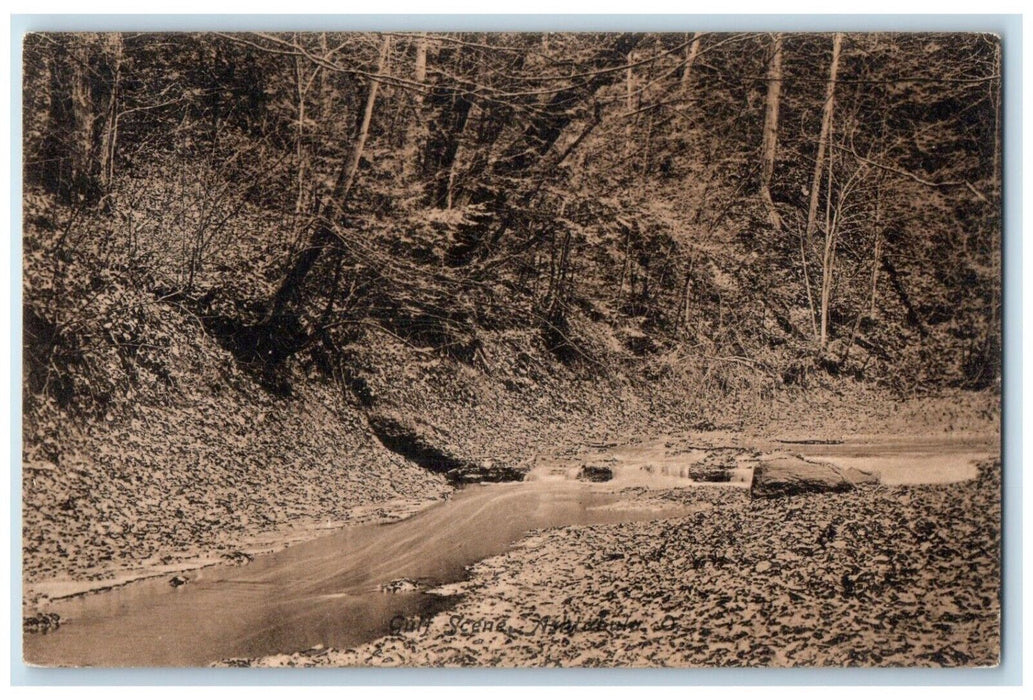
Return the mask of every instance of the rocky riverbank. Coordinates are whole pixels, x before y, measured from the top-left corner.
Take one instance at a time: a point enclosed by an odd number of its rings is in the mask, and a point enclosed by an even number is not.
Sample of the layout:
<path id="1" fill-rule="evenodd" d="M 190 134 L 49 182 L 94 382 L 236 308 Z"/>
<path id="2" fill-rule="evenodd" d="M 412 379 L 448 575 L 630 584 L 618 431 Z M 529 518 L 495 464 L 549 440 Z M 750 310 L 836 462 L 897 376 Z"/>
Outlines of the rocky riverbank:
<path id="1" fill-rule="evenodd" d="M 259 552 L 365 519 L 398 517 L 450 492 L 453 483 L 519 478 L 542 459 L 575 455 L 592 443 L 624 443 L 673 431 L 789 434 L 787 425 L 811 438 L 870 431 L 983 429 L 997 425 L 999 400 L 989 392 L 897 403 L 861 384 L 845 382 L 841 390 L 785 391 L 763 400 L 751 390 L 711 402 L 691 392 L 692 374 L 678 375 L 665 385 L 642 384 L 618 372 L 606 383 L 548 363 L 544 355 L 519 355 L 509 336 L 485 336 L 481 371 L 451 360 L 419 356 L 401 342 L 364 343 L 354 349 L 355 374 L 349 389 L 295 372 L 292 391 L 282 395 L 263 386 L 185 312 L 148 306 L 169 345 L 166 382 L 154 380 L 92 417 L 73 420 L 51 400 L 32 405 L 25 417 L 22 481 L 23 579 L 29 592 L 78 590 L 219 561 L 236 551 Z"/>
<path id="2" fill-rule="evenodd" d="M 402 517 L 451 491 L 444 479 L 399 457 L 371 439 L 361 414 L 343 405 L 328 391 L 311 390 L 300 400 L 244 397 L 235 393 L 174 408 L 138 407 L 119 420 L 85 429 L 67 428 L 52 457 L 28 460 L 23 468 L 23 570 L 28 604 L 39 595 L 56 596 L 123 583 L 143 576 L 173 572 L 219 562 L 241 550 L 251 553 L 270 551 L 348 524 Z"/>
<path id="3" fill-rule="evenodd" d="M 673 500 L 706 507 L 691 517 L 660 521 L 564 528 L 534 533 L 511 551 L 475 565 L 468 581 L 441 592 L 464 595 L 458 606 L 425 619 L 401 620 L 380 639 L 350 650 L 318 650 L 228 663 L 258 666 L 895 666 L 984 666 L 997 664 L 1000 638 L 1000 462 L 981 463 L 978 478 L 966 482 L 918 486 L 862 485 L 848 492 L 753 500 L 745 489 L 710 486 L 664 491 L 626 490 L 625 498 Z"/>

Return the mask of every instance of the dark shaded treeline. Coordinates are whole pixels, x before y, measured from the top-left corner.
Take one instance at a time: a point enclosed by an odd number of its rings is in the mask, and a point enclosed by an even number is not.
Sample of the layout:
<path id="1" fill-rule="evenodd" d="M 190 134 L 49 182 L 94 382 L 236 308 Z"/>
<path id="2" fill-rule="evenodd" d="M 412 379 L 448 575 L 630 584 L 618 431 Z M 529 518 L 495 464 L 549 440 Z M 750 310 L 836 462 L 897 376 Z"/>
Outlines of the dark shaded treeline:
<path id="1" fill-rule="evenodd" d="M 349 377 L 347 347 L 380 332 L 476 367 L 487 337 L 521 330 L 559 361 L 588 374 L 614 371 L 606 338 L 615 332 L 638 357 L 672 352 L 706 362 L 730 362 L 776 387 L 845 374 L 907 393 L 941 387 L 992 387 L 1000 375 L 1000 44 L 989 35 L 765 34 L 35 34 L 25 41 L 26 310 L 27 394 L 82 405 L 104 401 L 103 378 L 147 370 L 159 377 L 164 344 L 149 337 L 148 301 L 187 311 L 270 387 L 288 391 L 292 365 L 311 363 L 334 376 Z"/>

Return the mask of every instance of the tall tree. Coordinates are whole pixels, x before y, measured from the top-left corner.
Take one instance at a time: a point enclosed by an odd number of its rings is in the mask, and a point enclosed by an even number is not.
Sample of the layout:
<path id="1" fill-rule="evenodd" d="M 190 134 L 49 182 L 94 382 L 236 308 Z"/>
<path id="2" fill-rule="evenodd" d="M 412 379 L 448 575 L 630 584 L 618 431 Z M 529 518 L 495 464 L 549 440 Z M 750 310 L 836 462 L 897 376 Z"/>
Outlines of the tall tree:
<path id="1" fill-rule="evenodd" d="M 813 175 L 811 183 L 809 204 L 804 239 L 809 245 L 817 227 L 817 214 L 826 154 L 832 127 L 836 87 L 842 40 L 842 33 L 835 33 L 833 37 L 833 45 L 822 115 Z M 831 270 L 826 264 L 831 248 L 832 242 L 829 231 L 826 230 L 825 253 L 823 257 L 821 310 L 817 341 L 823 349 L 827 343 L 828 303 L 827 295 L 831 293 Z"/>
<path id="2" fill-rule="evenodd" d="M 417 174 L 420 156 L 427 137 L 427 132 L 424 115 L 424 93 L 412 95 L 412 108 L 402 137 L 403 141 L 400 155 L 402 175 L 405 181 L 411 181 Z M 429 41 L 426 33 L 422 33 L 415 39 L 416 49 L 413 70 L 413 78 L 414 82 L 421 85 L 425 83 L 427 78 L 428 46 Z"/>
<path id="3" fill-rule="evenodd" d="M 259 351 L 269 359 L 276 360 L 279 354 L 289 354 L 293 348 L 283 346 L 278 334 L 283 330 L 282 325 L 290 314 L 289 307 L 297 301 L 306 278 L 323 251 L 335 241 L 335 224 L 347 210 L 349 197 L 355 183 L 368 136 L 381 79 L 385 74 L 390 46 L 390 35 L 383 35 L 381 42 L 375 76 L 369 79 L 365 104 L 347 160 L 340 168 L 333 188 L 320 204 L 316 226 L 307 245 L 288 270 L 271 301 L 262 333 L 258 336 Z"/>
<path id="4" fill-rule="evenodd" d="M 770 225 L 776 229 L 781 227 L 781 219 L 775 207 L 771 194 L 771 185 L 777 153 L 779 113 L 782 81 L 783 36 L 777 32 L 772 39 L 772 53 L 767 72 L 767 89 L 762 150 L 762 160 L 760 176 L 760 195 L 767 208 Z"/>
<path id="5" fill-rule="evenodd" d="M 51 62 L 49 93 L 49 110 L 44 149 L 44 184 L 66 202 L 93 202 L 100 192 L 99 165 L 95 148 L 96 128 L 95 106 L 91 84 L 92 45 L 97 38 L 88 34 L 66 34 L 48 38 L 54 45 Z"/>
<path id="6" fill-rule="evenodd" d="M 104 127 L 101 134 L 99 158 L 99 184 L 102 191 L 106 193 L 110 189 L 115 173 L 115 159 L 117 150 L 119 105 L 121 86 L 121 72 L 124 49 L 122 35 L 118 33 L 103 34 L 103 47 L 107 55 L 108 93 L 103 118 Z"/>
<path id="7" fill-rule="evenodd" d="M 680 85 L 682 94 L 682 99 L 687 99 L 691 91 L 692 71 L 699 52 L 702 34 L 701 32 L 695 32 L 693 35 L 686 48 L 686 55 L 682 72 L 681 81 Z"/>

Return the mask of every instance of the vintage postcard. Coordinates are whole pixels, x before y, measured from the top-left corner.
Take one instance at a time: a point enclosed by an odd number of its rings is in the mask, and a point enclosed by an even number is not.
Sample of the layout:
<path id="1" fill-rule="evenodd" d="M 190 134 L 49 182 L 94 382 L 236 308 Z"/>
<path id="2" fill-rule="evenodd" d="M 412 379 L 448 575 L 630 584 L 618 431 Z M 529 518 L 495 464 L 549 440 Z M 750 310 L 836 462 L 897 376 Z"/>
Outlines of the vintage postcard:
<path id="1" fill-rule="evenodd" d="M 687 33 L 364 32 L 30 33 L 23 42 L 23 643 L 25 663 L 42 666 L 897 667 L 996 666 L 1001 652 L 1001 448 L 1002 40 L 982 33 Z"/>

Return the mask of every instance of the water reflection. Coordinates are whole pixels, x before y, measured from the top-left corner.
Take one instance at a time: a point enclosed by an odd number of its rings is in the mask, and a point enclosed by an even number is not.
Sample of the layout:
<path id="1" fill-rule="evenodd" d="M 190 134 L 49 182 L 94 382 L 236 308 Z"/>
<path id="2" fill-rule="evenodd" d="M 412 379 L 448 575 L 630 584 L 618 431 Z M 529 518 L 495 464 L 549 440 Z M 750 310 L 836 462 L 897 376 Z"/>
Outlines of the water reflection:
<path id="1" fill-rule="evenodd" d="M 675 504 L 663 510 L 618 507 L 616 494 L 584 484 L 529 483 L 470 487 L 447 501 L 399 523 L 355 527 L 263 557 L 244 567 L 220 566 L 191 572 L 189 584 L 173 589 L 164 578 L 142 581 L 115 590 L 62 601 L 53 608 L 67 621 L 57 634 L 25 636 L 25 659 L 31 663 L 50 665 L 154 666 L 175 665 L 204 665 L 226 658 L 298 651 L 321 645 L 345 649 L 389 632 L 390 620 L 397 615 L 412 616 L 446 604 L 440 597 L 418 592 L 390 594 L 379 591 L 379 584 L 403 577 L 433 585 L 462 579 L 466 566 L 503 551 L 530 530 L 572 524 L 588 524 L 671 517 L 686 512 Z"/>

